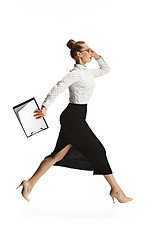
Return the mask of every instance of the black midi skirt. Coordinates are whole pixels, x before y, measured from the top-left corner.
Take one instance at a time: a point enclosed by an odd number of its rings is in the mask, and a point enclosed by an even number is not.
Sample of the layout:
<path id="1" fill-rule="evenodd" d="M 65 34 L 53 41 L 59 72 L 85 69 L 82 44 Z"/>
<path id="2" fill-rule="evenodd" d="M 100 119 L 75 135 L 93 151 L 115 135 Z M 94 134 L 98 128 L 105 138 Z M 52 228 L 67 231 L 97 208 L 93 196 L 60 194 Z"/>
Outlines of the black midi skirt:
<path id="1" fill-rule="evenodd" d="M 93 175 L 96 174 L 101 174 L 105 175 L 112 174 L 112 171 L 110 166 L 106 155 L 106 151 L 104 147 L 100 141 L 93 132 L 89 126 L 86 121 L 87 108 L 87 104 L 79 104 L 69 103 L 63 111 L 60 116 L 60 122 L 61 126 L 59 134 L 54 151 L 49 155 L 45 158 L 53 156 L 60 151 L 69 144 L 73 145 L 72 146 L 61 160 L 55 163 L 53 166 L 60 166 L 72 168 L 77 169 L 93 171 Z"/>

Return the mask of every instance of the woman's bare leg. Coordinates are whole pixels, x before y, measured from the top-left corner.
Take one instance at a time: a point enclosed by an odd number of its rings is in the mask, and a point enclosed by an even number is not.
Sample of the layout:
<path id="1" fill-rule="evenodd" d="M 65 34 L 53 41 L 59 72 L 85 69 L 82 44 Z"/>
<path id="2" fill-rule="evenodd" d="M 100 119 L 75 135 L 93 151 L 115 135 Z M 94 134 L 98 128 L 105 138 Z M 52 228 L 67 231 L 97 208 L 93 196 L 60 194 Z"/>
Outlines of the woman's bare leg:
<path id="1" fill-rule="evenodd" d="M 124 195 L 125 196 L 126 196 L 120 187 L 117 183 L 113 175 L 114 174 L 111 174 L 107 175 L 103 175 L 110 185 L 112 190 L 115 192 L 117 192 L 117 191 Z"/>
<path id="2" fill-rule="evenodd" d="M 60 161 L 66 154 L 72 145 L 70 144 L 69 144 L 59 152 L 58 153 L 53 156 L 55 157 L 48 157 L 43 160 L 40 164 L 38 168 L 35 173 L 34 173 L 30 179 L 28 179 L 30 186 L 31 186 L 30 191 L 30 193 L 32 189 L 35 184 L 44 173 L 52 166 L 58 161 Z"/>

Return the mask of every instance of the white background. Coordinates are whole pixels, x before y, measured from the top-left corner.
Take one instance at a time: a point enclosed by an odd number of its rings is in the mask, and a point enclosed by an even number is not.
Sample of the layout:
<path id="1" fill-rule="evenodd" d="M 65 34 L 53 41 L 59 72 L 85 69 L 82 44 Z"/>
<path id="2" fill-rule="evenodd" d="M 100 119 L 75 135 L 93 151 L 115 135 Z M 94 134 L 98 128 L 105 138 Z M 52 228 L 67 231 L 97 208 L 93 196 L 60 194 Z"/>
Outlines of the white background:
<path id="1" fill-rule="evenodd" d="M 27 0 L 2 0 L 0 4 L 0 74 L 1 86 L 0 90 L 1 112 L 1 170 L 0 179 L 1 183 L 0 214 L 2 220 L 1 231 L 2 239 L 69 239 L 139 239 L 159 239 L 158 223 L 159 211 L 159 169 L 160 153 L 159 149 L 160 137 L 160 114 L 159 106 L 160 102 L 159 85 L 160 78 L 159 69 L 160 57 L 159 13 L 158 0 L 136 0 L 132 1 L 124 0 L 75 1 Z M 87 116 L 86 120 L 106 149 L 108 159 L 112 168 L 115 179 L 127 196 L 132 197 L 133 201 L 122 204 L 115 200 L 115 205 L 109 195 L 110 187 L 108 183 L 102 175 L 93 175 L 92 172 L 55 166 L 50 168 L 39 180 L 29 196 L 31 201 L 27 202 L 21 195 L 21 188 L 16 189 L 22 180 L 30 178 L 46 155 L 50 154 L 54 149 L 60 128 L 59 118 L 60 114 L 68 104 L 69 98 L 68 89 L 61 93 L 50 107 L 45 118 L 50 128 L 27 139 L 12 108 L 12 107 L 34 96 L 40 106 L 52 86 L 73 68 L 74 61 L 70 56 L 70 51 L 65 44 L 71 39 L 84 41 L 99 54 L 103 57 L 110 67 L 109 73 L 96 79 L 96 87 L 88 105 Z M 94 59 L 86 67 L 98 67 Z"/>

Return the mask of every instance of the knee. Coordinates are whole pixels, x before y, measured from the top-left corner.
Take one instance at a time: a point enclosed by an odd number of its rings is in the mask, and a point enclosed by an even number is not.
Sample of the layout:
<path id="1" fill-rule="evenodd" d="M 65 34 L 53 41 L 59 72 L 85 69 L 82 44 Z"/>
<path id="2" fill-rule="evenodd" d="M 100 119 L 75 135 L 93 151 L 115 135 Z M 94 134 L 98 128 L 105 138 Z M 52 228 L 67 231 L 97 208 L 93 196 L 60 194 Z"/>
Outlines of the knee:
<path id="1" fill-rule="evenodd" d="M 104 146 L 102 144 L 101 147 L 103 151 L 104 155 L 106 155 L 106 150 Z"/>
<path id="2" fill-rule="evenodd" d="M 103 147 L 104 154 L 106 155 L 106 149 Z"/>
<path id="3" fill-rule="evenodd" d="M 57 153 L 58 154 L 51 155 L 44 158 L 43 162 L 44 162 L 47 161 L 45 162 L 49 161 L 56 162 L 61 160 L 59 154 Z"/>
<path id="4" fill-rule="evenodd" d="M 55 161 L 57 162 L 61 160 L 62 160 L 63 156 L 61 153 L 56 153 L 54 156 Z"/>

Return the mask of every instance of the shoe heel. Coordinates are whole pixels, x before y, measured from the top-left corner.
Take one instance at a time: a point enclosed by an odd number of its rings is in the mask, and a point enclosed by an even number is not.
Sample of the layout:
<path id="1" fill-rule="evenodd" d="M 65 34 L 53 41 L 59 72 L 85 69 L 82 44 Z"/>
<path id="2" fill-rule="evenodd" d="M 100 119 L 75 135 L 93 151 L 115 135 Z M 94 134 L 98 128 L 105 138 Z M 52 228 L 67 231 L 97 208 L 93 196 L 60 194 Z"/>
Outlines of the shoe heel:
<path id="1" fill-rule="evenodd" d="M 115 198 L 111 195 L 113 202 L 114 203 L 115 203 L 114 199 Z"/>
<path id="2" fill-rule="evenodd" d="M 28 196 L 29 194 L 27 192 L 28 186 L 30 189 L 30 186 L 28 182 L 28 180 L 23 180 L 20 185 L 15 189 L 17 189 L 21 186 L 23 186 L 21 193 L 24 198 L 28 201 L 30 201 L 29 197 Z"/>
<path id="3" fill-rule="evenodd" d="M 17 190 L 21 185 L 22 187 L 22 183 L 16 188 Z"/>
<path id="4" fill-rule="evenodd" d="M 110 195 L 113 201 L 113 203 L 115 203 L 114 198 L 114 196 L 112 194 L 112 189 L 110 192 Z"/>

